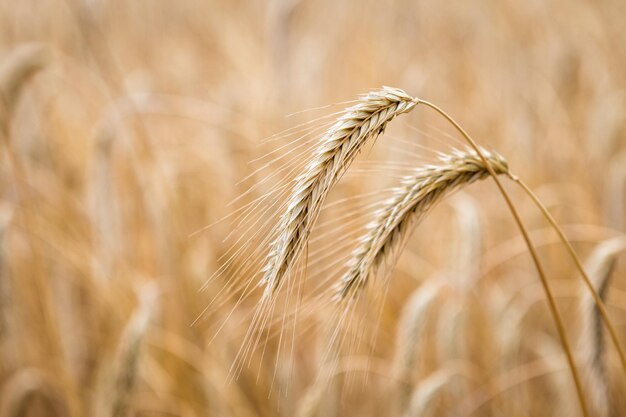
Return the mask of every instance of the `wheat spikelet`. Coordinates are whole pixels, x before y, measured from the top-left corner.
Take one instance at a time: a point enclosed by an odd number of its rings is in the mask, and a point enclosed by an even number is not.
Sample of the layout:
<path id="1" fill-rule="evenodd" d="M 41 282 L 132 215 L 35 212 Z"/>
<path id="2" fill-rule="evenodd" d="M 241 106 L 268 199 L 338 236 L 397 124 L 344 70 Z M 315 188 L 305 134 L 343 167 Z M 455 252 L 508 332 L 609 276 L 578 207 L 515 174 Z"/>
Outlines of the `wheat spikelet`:
<path id="1" fill-rule="evenodd" d="M 275 291 L 305 246 L 315 220 L 329 191 L 354 159 L 365 143 L 383 133 L 387 123 L 400 114 L 408 112 L 414 108 L 418 101 L 399 89 L 385 87 L 380 90 L 372 92 L 362 97 L 357 104 L 347 109 L 322 138 L 321 142 L 302 174 L 297 178 L 285 212 L 279 222 L 276 238 L 271 245 L 271 250 L 263 270 L 264 274 L 262 281 L 266 286 L 266 294 Z"/>
<path id="2" fill-rule="evenodd" d="M 604 334 L 602 319 L 593 297 L 585 290 L 582 296 L 580 309 L 581 313 L 582 330 L 579 349 L 586 372 L 582 373 L 586 380 L 587 391 L 590 397 L 590 402 L 595 409 L 596 416 L 610 416 L 609 384 L 607 372 L 604 362 L 604 353 L 605 349 Z M 601 299 L 605 302 L 611 276 L 617 261 L 617 256 L 626 250 L 626 237 L 620 236 L 600 244 L 588 259 L 586 267 L 593 284 Z"/>
<path id="3" fill-rule="evenodd" d="M 364 287 L 370 276 L 375 274 L 384 260 L 388 259 L 392 261 L 396 258 L 411 232 L 416 225 L 435 204 L 448 194 L 462 186 L 472 183 L 489 175 L 488 169 L 475 151 L 457 151 L 441 157 L 442 165 L 430 165 L 417 169 L 413 175 L 407 176 L 386 205 L 378 213 L 375 220 L 368 226 L 369 232 L 360 239 L 360 243 L 353 253 L 348 273 L 341 280 L 337 295 L 342 299 Z M 508 174 L 508 164 L 501 155 L 483 150 L 488 162 L 493 168 L 496 174 Z"/>

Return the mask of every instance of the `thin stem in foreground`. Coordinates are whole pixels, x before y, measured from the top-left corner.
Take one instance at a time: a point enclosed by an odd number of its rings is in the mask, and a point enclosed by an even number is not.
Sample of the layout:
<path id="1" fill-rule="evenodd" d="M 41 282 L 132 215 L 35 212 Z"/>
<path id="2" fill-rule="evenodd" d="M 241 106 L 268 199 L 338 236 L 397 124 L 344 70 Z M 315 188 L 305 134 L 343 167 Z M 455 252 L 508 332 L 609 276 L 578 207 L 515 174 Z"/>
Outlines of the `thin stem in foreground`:
<path id="1" fill-rule="evenodd" d="M 537 254 L 526 229 L 510 197 L 499 180 L 493 168 L 489 163 L 476 143 L 469 135 L 455 120 L 439 107 L 427 101 L 416 99 L 417 102 L 433 109 L 453 125 L 470 145 L 478 154 L 485 164 L 495 182 L 507 205 L 523 237 L 538 273 L 545 293 L 547 298 L 552 317 L 555 322 L 561 343 L 565 352 L 575 385 L 582 413 L 584 417 L 589 417 L 589 415 L 577 368 L 576 368 L 563 323 L 544 271 Z"/>
<path id="2" fill-rule="evenodd" d="M 626 374 L 626 356 L 620 342 L 614 327 L 611 322 L 607 312 L 605 304 L 599 295 L 595 290 L 592 283 L 581 262 L 568 239 L 567 239 L 555 220 L 544 205 L 540 201 L 530 188 L 524 182 L 518 178 L 513 179 L 525 192 L 532 200 L 537 207 L 555 230 L 561 241 L 562 241 L 580 273 L 586 286 L 592 295 L 605 325 L 608 330 L 614 345 L 618 353 L 624 373 Z"/>

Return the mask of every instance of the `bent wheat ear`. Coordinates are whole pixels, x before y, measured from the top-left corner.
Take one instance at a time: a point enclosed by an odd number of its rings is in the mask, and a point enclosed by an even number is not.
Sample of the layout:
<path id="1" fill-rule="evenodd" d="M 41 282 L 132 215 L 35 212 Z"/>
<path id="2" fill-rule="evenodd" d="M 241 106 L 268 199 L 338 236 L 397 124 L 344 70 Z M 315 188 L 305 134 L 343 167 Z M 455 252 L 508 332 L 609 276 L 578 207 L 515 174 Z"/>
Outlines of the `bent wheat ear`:
<path id="1" fill-rule="evenodd" d="M 393 196 L 378 213 L 375 220 L 368 226 L 369 232 L 360 239 L 360 243 L 353 253 L 348 272 L 341 280 L 337 295 L 342 299 L 364 287 L 370 277 L 376 273 L 383 260 L 388 259 L 393 263 L 401 250 L 414 227 L 437 202 L 456 189 L 487 177 L 489 173 L 487 166 L 475 151 L 455 151 L 451 154 L 441 157 L 442 164 L 427 166 L 417 169 L 413 175 L 405 177 L 403 185 L 396 190 Z M 498 154 L 481 150 L 496 174 L 509 174 L 508 165 L 504 158 Z"/>
<path id="2" fill-rule="evenodd" d="M 436 407 L 436 400 L 445 387 L 450 384 L 451 380 L 455 375 L 452 371 L 444 369 L 432 374 L 423 380 L 421 384 L 413 391 L 408 409 L 404 412 L 403 416 L 407 417 L 414 416 L 419 416 L 423 417 L 435 415 Z"/>
<path id="3" fill-rule="evenodd" d="M 430 316 L 433 312 L 433 305 L 445 295 L 446 286 L 442 279 L 430 279 L 413 292 L 402 311 L 402 315 L 399 322 L 396 341 L 396 353 L 394 359 L 393 374 L 397 383 L 393 390 L 396 400 L 398 411 L 405 412 L 411 396 L 413 377 L 423 345 L 424 336 Z"/>
<path id="4" fill-rule="evenodd" d="M 264 275 L 262 283 L 266 285 L 266 294 L 270 294 L 278 288 L 283 278 L 300 254 L 305 246 L 316 218 L 329 191 L 352 162 L 365 143 L 383 133 L 387 123 L 400 114 L 408 112 L 414 108 L 418 101 L 399 89 L 385 87 L 381 90 L 372 92 L 360 98 L 357 104 L 347 109 L 324 135 L 319 146 L 306 166 L 304 173 L 298 177 L 288 202 L 286 211 L 282 216 L 263 271 Z"/>

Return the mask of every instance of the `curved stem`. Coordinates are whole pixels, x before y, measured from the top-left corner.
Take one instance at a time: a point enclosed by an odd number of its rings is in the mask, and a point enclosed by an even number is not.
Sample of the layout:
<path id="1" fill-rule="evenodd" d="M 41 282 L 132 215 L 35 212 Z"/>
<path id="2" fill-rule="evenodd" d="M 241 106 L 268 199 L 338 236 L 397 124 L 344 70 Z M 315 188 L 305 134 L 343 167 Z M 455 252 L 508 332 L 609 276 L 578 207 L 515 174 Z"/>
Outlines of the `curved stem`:
<path id="1" fill-rule="evenodd" d="M 600 297 L 594 287 L 580 260 L 568 239 L 567 239 L 555 220 L 544 205 L 540 201 L 534 193 L 523 181 L 518 178 L 513 179 L 525 192 L 532 200 L 537 207 L 552 226 L 565 246 L 582 276 L 583 280 L 594 299 L 597 307 L 600 313 L 604 323 L 608 330 L 614 345 L 618 353 L 624 373 L 626 374 L 626 356 L 620 342 L 614 327 L 611 322 L 607 312 L 605 304 Z"/>
<path id="2" fill-rule="evenodd" d="M 563 323 L 554 298 L 543 269 L 537 254 L 526 229 L 510 197 L 502 185 L 490 164 L 475 141 L 469 135 L 455 120 L 439 107 L 427 101 L 416 99 L 417 104 L 422 104 L 436 111 L 455 127 L 468 143 L 477 153 L 489 171 L 505 201 L 523 237 L 538 273 L 544 290 L 553 319 L 556 325 L 560 340 L 562 344 L 571 371 L 580 405 L 583 416 L 589 417 L 586 402 L 577 368 L 576 368 Z"/>

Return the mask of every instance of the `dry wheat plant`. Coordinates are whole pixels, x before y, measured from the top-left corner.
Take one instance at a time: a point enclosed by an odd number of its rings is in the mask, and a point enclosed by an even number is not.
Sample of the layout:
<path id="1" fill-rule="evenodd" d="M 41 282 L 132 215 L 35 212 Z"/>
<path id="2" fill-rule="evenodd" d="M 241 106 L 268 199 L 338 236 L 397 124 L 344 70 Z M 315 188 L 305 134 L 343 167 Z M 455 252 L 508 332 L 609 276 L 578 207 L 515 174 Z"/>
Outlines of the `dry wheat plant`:
<path id="1" fill-rule="evenodd" d="M 0 417 L 165 416 L 201 417 L 366 416 L 565 416 L 614 417 L 626 415 L 626 74 L 626 6 L 623 1 L 379 1 L 284 0 L 248 1 L 0 0 Z"/>

